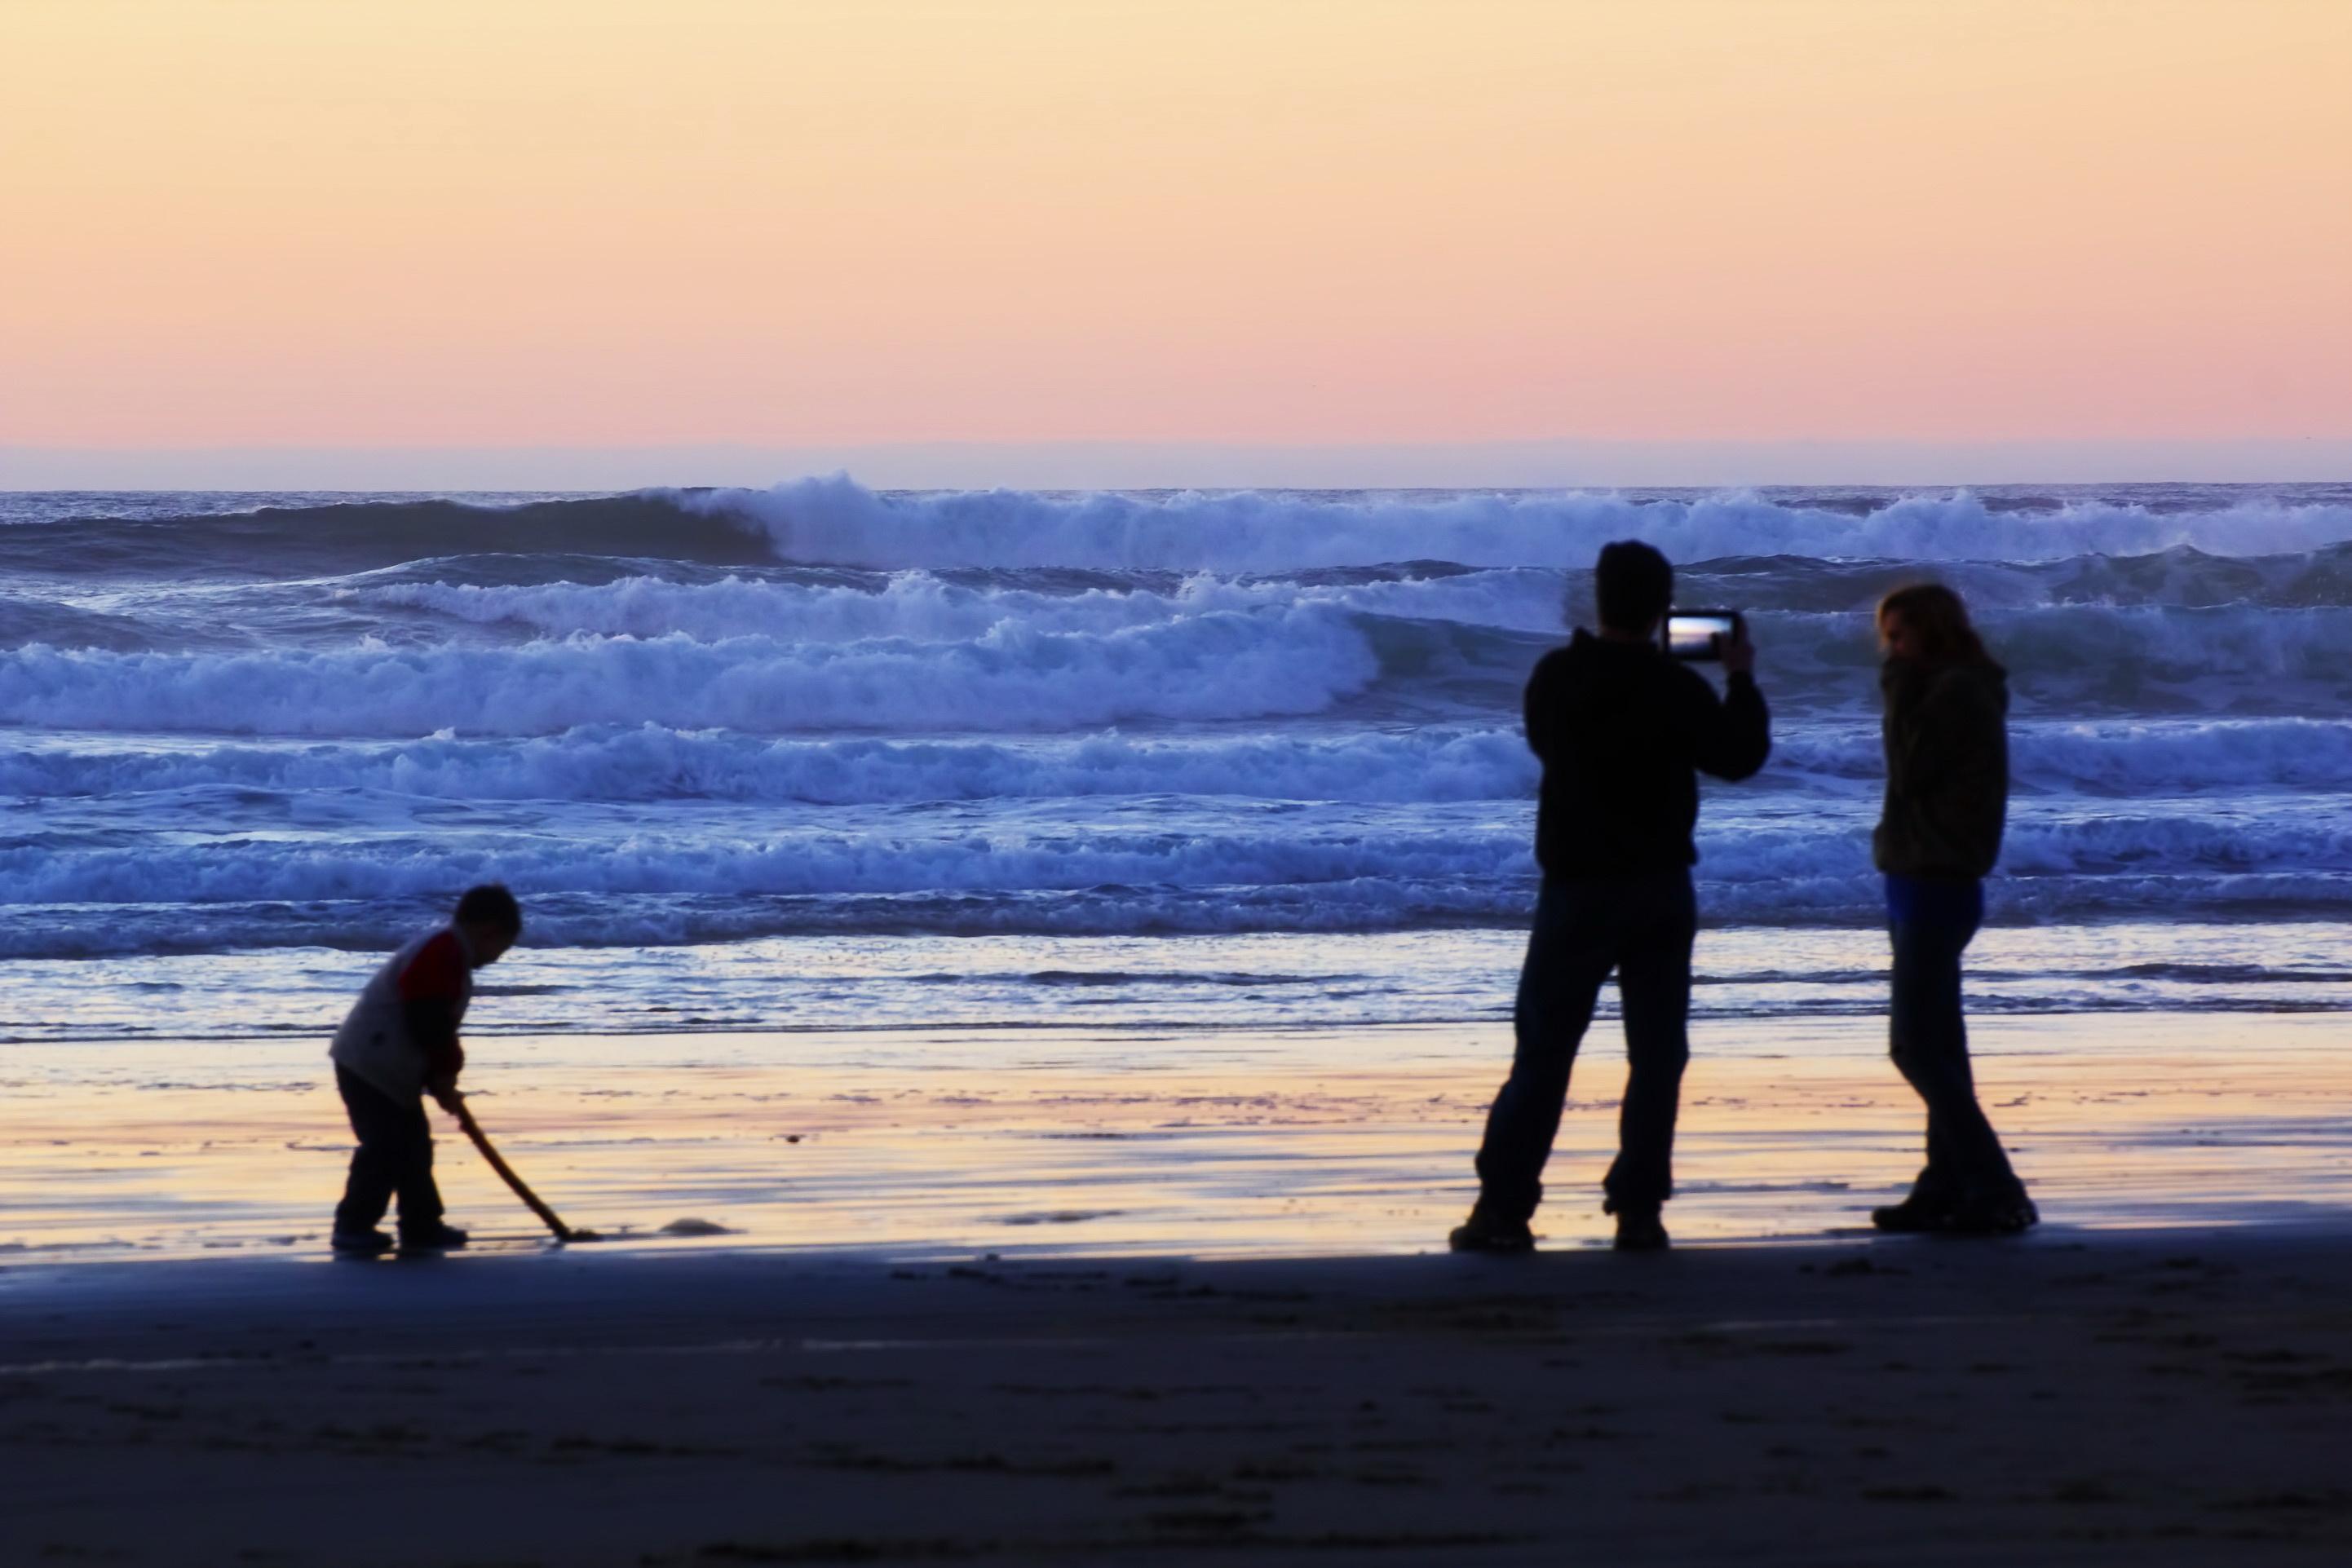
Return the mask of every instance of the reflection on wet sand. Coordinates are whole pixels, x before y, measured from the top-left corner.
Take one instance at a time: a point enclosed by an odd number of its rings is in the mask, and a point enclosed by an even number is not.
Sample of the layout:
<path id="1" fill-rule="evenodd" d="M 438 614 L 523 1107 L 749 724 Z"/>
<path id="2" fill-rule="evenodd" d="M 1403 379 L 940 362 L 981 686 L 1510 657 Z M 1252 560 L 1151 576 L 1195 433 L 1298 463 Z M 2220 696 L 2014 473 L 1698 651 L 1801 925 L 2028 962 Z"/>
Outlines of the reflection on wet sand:
<path id="1" fill-rule="evenodd" d="M 1490 1026 L 1182 1035 L 1028 1032 L 548 1037 L 486 1041 L 470 1071 L 479 1116 L 517 1167 L 571 1219 L 627 1246 L 857 1249 L 899 1255 L 1139 1253 L 1230 1256 L 1409 1252 L 1435 1249 L 1467 1197 L 1478 1120 L 1507 1057 L 1505 1031 Z M 2053 1225 L 2108 1228 L 2285 1222 L 2352 1211 L 2352 1075 L 2325 1016 L 1988 1019 L 1975 1030 L 1983 1090 Z M 0 1168 L 0 1263 L 217 1252 L 320 1254 L 350 1144 L 317 1041 L 79 1046 L 9 1068 Z M 1677 1240 L 1817 1237 L 1848 1228 L 1909 1180 L 1918 1143 L 1916 1103 L 1881 1057 L 1881 1027 L 1871 1020 L 1748 1020 L 1700 1026 L 1680 1131 Z M 1587 1044 L 1537 1226 L 1553 1248 L 1602 1239 L 1597 1185 L 1612 1145 L 1622 1050 L 1605 1023 Z M 494 1245 L 542 1246 L 545 1235 L 444 1122 L 438 1157 L 452 1210 Z"/>

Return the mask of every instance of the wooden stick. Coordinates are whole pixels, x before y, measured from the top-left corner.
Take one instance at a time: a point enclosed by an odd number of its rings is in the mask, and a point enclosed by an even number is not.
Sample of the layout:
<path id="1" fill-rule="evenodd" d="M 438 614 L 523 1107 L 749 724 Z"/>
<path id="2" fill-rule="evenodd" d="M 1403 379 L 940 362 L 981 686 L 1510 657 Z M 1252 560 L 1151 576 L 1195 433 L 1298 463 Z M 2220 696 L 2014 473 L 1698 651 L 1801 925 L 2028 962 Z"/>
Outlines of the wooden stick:
<path id="1" fill-rule="evenodd" d="M 545 1223 L 561 1242 L 592 1239 L 592 1233 L 572 1230 L 521 1180 L 488 1141 L 462 1096 L 457 1096 L 451 1108 L 462 1128 L 484 1158 L 522 1201 Z"/>

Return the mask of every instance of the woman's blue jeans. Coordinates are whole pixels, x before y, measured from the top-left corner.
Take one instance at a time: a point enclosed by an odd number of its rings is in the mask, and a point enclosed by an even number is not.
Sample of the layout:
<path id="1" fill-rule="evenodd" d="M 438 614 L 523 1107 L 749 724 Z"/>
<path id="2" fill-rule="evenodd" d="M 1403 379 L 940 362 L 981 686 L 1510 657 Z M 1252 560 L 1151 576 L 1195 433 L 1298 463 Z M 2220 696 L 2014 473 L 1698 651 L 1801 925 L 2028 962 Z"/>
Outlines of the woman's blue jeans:
<path id="1" fill-rule="evenodd" d="M 1927 1161 L 1914 1186 L 1912 1199 L 1924 1204 L 1996 1203 L 2021 1198 L 2024 1190 L 1976 1096 L 1968 1049 L 1961 986 L 1961 956 L 1982 922 L 1982 883 L 1975 879 L 1936 879 L 1889 874 L 1885 878 L 1892 947 L 1890 1040 L 1894 1062 L 1927 1108 Z"/>

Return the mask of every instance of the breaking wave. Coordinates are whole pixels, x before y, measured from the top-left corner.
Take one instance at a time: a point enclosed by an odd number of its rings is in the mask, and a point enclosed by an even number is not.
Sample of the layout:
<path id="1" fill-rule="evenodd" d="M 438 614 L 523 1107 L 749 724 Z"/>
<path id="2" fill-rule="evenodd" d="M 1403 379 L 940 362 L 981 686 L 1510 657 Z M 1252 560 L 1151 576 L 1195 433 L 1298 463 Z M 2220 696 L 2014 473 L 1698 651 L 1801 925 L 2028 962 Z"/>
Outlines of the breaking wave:
<path id="1" fill-rule="evenodd" d="M 1777 752 L 1757 780 L 1708 794 L 1699 867 L 1711 919 L 1866 927 L 1880 916 L 1865 842 L 1883 773 L 1868 606 L 1895 582 L 1932 574 L 1961 588 L 2011 674 L 2015 816 L 1993 904 L 2006 921 L 2328 916 L 2352 901 L 2352 486 L 1948 492 L 891 494 L 832 478 L 771 487 L 593 497 L 0 497 L 0 953 L 74 954 L 392 941 L 469 879 L 501 876 L 530 900 L 535 939 L 598 944 L 692 942 L 801 932 L 1247 933 L 1517 925 L 1533 889 L 1528 831 L 1538 770 L 1517 731 L 1526 672 L 1585 608 L 1591 553 L 1608 538 L 1647 538 L 1680 561 L 1683 599 L 1752 612 Z"/>
<path id="2" fill-rule="evenodd" d="M 303 912 L 339 908 L 338 919 L 393 929 L 457 886 L 492 875 L 508 880 L 531 908 L 534 937 L 600 945 L 706 940 L 719 928 L 738 936 L 880 931 L 1115 934 L 1400 930 L 1432 925 L 1513 925 L 1524 919 L 1535 890 L 1523 809 L 1430 815 L 1420 807 L 1389 808 L 1304 828 L 1242 818 L 1157 830 L 1104 822 L 1019 831 L 867 821 L 860 831 L 812 826 L 747 839 L 735 828 L 618 831 L 575 823 L 566 831 L 363 832 L 331 839 L 123 845 L 102 835 L 57 831 L 0 845 L 0 907 L 47 909 L 48 921 L 0 921 L 0 943 L 21 956 L 133 950 L 163 937 L 141 915 L 175 910 L 184 931 L 216 933 L 223 920 L 276 933 L 270 944 L 320 940 Z M 2233 912 L 2294 919 L 2340 908 L 2352 891 L 2352 827 L 2312 811 L 2206 817 L 2170 811 L 2107 817 L 2029 810 L 2013 826 L 1992 904 L 1999 920 L 2166 919 Z M 1703 904 L 1711 919 L 1759 925 L 1869 925 L 1881 917 L 1878 879 L 1868 865 L 1866 811 L 1848 810 L 1719 826 L 1701 835 Z"/>
<path id="3" fill-rule="evenodd" d="M 1146 719 L 1196 720 L 1315 713 L 1372 682 L 1381 666 L 1370 643 L 1348 618 L 1310 605 L 1257 615 L 1221 612 L 1091 635 L 1002 622 L 965 642 L 940 644 L 890 638 L 835 644 L 747 636 L 705 643 L 677 633 L 649 639 L 575 637 L 507 647 L 354 647 L 242 653 L 122 653 L 34 646 L 0 656 L 0 722 L 98 730 L 186 731 L 286 735 L 545 734 L 586 725 L 639 722 L 772 733 L 804 729 L 1051 729 Z"/>
<path id="4" fill-rule="evenodd" d="M 289 576 L 361 570 L 446 555 L 572 553 L 722 564 L 791 561 L 896 569 L 1045 567 L 1265 573 L 1424 559 L 1486 567 L 1584 563 L 1610 538 L 1643 537 L 1683 562 L 1769 555 L 1826 560 L 2043 562 L 2084 556 L 2145 556 L 2185 548 L 2235 558 L 2308 552 L 2352 540 L 2352 489 L 2310 486 L 2283 494 L 2218 487 L 2154 488 L 2126 497 L 2079 490 L 2022 496 L 1996 493 L 1577 492 L 1314 493 L 1289 491 L 1067 494 L 1013 490 L 933 493 L 879 492 L 837 476 L 756 489 L 699 489 L 514 501 L 404 497 L 166 511 L 116 502 L 83 515 L 43 506 L 9 525 L 11 550 L 29 570 Z"/>
<path id="5" fill-rule="evenodd" d="M 2243 556 L 2309 550 L 2352 539 L 2352 502 L 2290 505 L 2252 501 L 2191 512 L 2095 499 L 2034 511 L 1997 508 L 1969 492 L 1892 497 L 1860 512 L 1736 492 L 1690 498 L 1528 493 L 1312 497 L 1284 492 L 1046 495 L 1013 490 L 908 496 L 879 494 L 845 478 L 805 480 L 768 489 L 677 492 L 679 506 L 700 516 L 740 519 L 765 530 L 781 559 L 886 568 L 1047 566 L 1265 572 L 1429 559 L 1486 567 L 1588 561 L 1611 538 L 1642 537 L 1681 561 L 1744 556 L 2032 562 L 2093 554 L 2144 555 L 2185 546 Z"/>
<path id="6" fill-rule="evenodd" d="M 1289 801 L 1431 802 L 1531 800 L 1538 768 L 1516 728 L 1421 727 L 1409 729 L 1217 737 L 1146 737 L 1103 732 L 1073 739 L 781 737 L 647 725 L 585 727 L 518 739 L 436 736 L 380 742 L 0 746 L 0 795 L 65 799 L 213 789 L 283 794 L 359 791 L 431 800 L 612 802 L 688 800 L 829 806 L 1137 796 L 1187 796 Z M 2223 790 L 2326 790 L 2352 779 L 2352 720 L 2280 719 L 2022 723 L 2012 728 L 2011 763 L 2022 791 L 2128 798 Z M 1783 727 L 1766 771 L 1746 789 L 1875 789 L 1885 770 L 1875 728 L 1852 725 Z"/>

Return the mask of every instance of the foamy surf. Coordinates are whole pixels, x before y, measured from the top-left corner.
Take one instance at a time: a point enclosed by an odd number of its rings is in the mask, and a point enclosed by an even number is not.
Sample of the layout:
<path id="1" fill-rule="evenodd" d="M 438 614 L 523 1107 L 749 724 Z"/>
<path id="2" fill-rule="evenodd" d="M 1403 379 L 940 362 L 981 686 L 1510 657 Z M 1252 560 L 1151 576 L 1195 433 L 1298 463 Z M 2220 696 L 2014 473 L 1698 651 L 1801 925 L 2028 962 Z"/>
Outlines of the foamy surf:
<path id="1" fill-rule="evenodd" d="M 1749 610 L 1780 738 L 1763 776 L 1711 796 L 1701 834 L 1703 900 L 1719 924 L 1866 944 L 1880 914 L 1865 846 L 1880 771 L 1868 604 L 1894 583 L 1930 572 L 1963 589 L 2011 674 L 2017 801 L 1994 918 L 2049 933 L 2131 928 L 2109 979 L 2070 961 L 2019 994 L 2164 1007 L 2274 993 L 2216 977 L 2263 968 L 2259 953 L 2208 953 L 2213 923 L 2324 921 L 2352 906 L 2351 786 L 2352 486 L 2140 486 L 1929 492 L 890 494 L 828 478 L 772 487 L 588 497 L 16 497 L 0 519 L 0 950 L 23 962 L 126 963 L 166 954 L 210 967 L 190 987 L 305 994 L 306 954 L 389 945 L 468 881 L 502 876 L 531 906 L 533 940 L 600 954 L 597 985 L 652 1005 L 670 953 L 738 953 L 764 943 L 875 944 L 857 1016 L 885 1023 L 936 1015 L 941 988 L 908 976 L 962 973 L 971 942 L 1029 943 L 1032 973 L 1087 973 L 1069 954 L 1088 942 L 1319 943 L 1515 931 L 1533 894 L 1528 836 L 1536 769 L 1517 734 L 1519 690 L 1530 664 L 1582 611 L 1591 549 L 1610 537 L 1648 537 L 1683 561 L 1684 598 Z M 1239 1026 L 1271 1006 L 1296 1022 L 1469 1015 L 1496 998 L 1388 957 L 1389 981 L 1197 989 L 1191 1021 Z M 1032 1022 L 1149 1014 L 1133 986 L 988 988 L 989 1005 Z M 1760 979 L 1735 1006 L 1848 1006 L 1869 968 L 1848 988 Z M 2304 1005 L 2337 1006 L 2340 981 L 2290 982 Z M 1315 963 L 1251 961 L 1236 973 L 1315 973 Z M 2187 977 L 2149 991 L 2144 966 Z M 692 1016 L 739 1018 L 719 996 Z"/>

